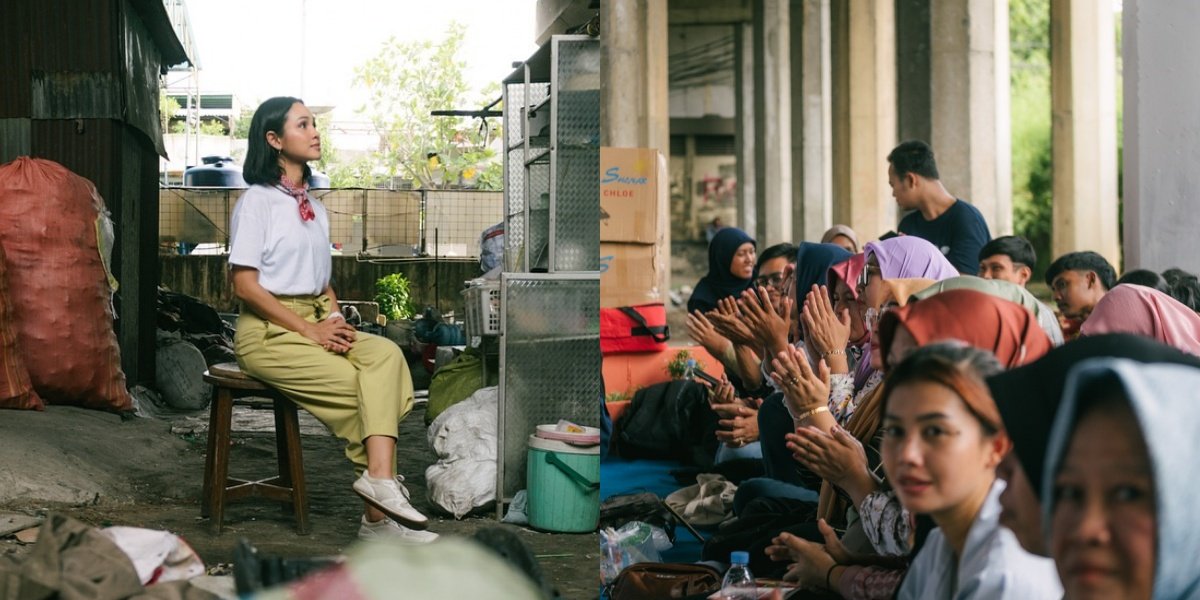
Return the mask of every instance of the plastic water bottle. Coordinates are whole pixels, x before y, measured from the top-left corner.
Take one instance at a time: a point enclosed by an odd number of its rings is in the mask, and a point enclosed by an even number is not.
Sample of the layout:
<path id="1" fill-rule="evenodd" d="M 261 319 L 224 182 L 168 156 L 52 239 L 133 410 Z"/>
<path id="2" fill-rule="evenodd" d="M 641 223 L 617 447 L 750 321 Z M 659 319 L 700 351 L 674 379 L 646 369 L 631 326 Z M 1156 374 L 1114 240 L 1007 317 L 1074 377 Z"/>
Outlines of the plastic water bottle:
<path id="1" fill-rule="evenodd" d="M 697 367 L 697 363 L 695 359 L 689 358 L 686 362 L 684 371 L 683 376 L 683 380 L 688 381 L 695 379 L 695 371 Z"/>
<path id="2" fill-rule="evenodd" d="M 731 565 L 724 577 L 721 589 L 721 599 L 726 600 L 756 600 L 758 596 L 754 577 L 748 567 L 749 553 L 744 551 L 736 551 L 731 553 Z"/>

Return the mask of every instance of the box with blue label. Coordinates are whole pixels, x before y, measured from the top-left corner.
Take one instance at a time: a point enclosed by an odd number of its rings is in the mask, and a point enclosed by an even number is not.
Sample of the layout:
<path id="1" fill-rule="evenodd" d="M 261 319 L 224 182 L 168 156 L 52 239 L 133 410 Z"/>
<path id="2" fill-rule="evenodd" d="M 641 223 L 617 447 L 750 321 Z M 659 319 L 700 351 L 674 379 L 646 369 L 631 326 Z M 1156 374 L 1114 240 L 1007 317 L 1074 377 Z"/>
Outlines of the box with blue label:
<path id="1" fill-rule="evenodd" d="M 622 148 L 602 147 L 600 155 L 600 238 L 602 242 L 616 242 L 660 244 L 665 241 L 666 214 L 670 200 L 666 160 L 656 148 Z"/>

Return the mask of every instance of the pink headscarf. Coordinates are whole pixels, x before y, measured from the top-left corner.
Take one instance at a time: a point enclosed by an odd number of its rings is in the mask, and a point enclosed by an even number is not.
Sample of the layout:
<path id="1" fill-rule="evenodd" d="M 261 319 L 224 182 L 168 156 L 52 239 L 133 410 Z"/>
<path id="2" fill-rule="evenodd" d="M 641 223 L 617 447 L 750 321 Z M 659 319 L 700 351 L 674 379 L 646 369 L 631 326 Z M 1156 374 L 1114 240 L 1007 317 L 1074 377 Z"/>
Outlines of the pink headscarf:
<path id="1" fill-rule="evenodd" d="M 1145 286 L 1122 284 L 1115 287 L 1104 295 L 1080 328 L 1080 335 L 1097 335 L 1107 333 L 1129 333 L 1149 337 L 1193 355 L 1200 355 L 1200 317 L 1185 305 L 1166 294 Z"/>

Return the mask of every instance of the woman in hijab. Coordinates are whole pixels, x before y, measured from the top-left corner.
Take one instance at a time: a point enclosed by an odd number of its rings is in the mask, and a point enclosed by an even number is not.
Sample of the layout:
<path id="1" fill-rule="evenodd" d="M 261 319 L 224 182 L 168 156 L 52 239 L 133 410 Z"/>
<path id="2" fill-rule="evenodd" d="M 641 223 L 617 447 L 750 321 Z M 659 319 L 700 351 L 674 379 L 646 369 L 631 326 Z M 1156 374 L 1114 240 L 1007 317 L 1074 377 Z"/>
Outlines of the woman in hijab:
<path id="1" fill-rule="evenodd" d="M 856 233 L 847 225 L 835 224 L 823 234 L 821 241 L 823 244 L 827 243 L 837 245 L 852 253 L 859 253 Z"/>
<path id="2" fill-rule="evenodd" d="M 1128 334 L 1104 334 L 1078 339 L 1051 351 L 1033 363 L 989 377 L 988 384 L 1013 444 L 1013 450 L 1002 460 L 996 474 L 1008 483 L 1000 498 L 1002 508 L 1001 523 L 1011 529 L 1027 551 L 1049 557 L 1041 516 L 1040 485 L 1050 432 L 1060 405 L 1067 377 L 1073 367 L 1086 360 L 1100 357 L 1123 358 L 1145 364 L 1164 363 L 1187 365 L 1200 369 L 1200 357 L 1187 354 L 1146 337 Z"/>
<path id="3" fill-rule="evenodd" d="M 727 227 L 720 230 L 714 237 L 708 248 L 709 271 L 697 284 L 688 302 L 688 313 L 699 311 L 706 313 L 717 308 L 718 301 L 726 297 L 739 295 L 743 291 L 751 287 L 756 260 L 755 252 L 756 244 L 755 240 L 741 230 L 733 227 Z"/>
<path id="4" fill-rule="evenodd" d="M 1122 332 L 1146 336 L 1194 355 L 1200 355 L 1200 316 L 1178 301 L 1168 295 L 1153 289 L 1136 285 L 1117 285 L 1102 297 L 1081 327 L 1080 336 L 1087 336 L 1108 333 Z"/>
<path id="5" fill-rule="evenodd" d="M 1039 325 L 1047 334 L 1054 346 L 1060 346 L 1065 342 L 1056 316 L 1051 309 L 1038 300 L 1034 295 L 1025 288 L 1009 281 L 997 279 L 984 279 L 970 274 L 943 280 L 915 294 L 914 300 L 924 299 L 950 289 L 971 289 L 1019 304 L 1033 313 Z"/>
<path id="6" fill-rule="evenodd" d="M 1124 359 L 1105 358 L 1086 361 L 1072 369 L 1050 437 L 1041 487 L 1045 499 L 1043 517 L 1049 528 L 1049 545 L 1068 598 L 1176 599 L 1200 597 L 1200 522 L 1195 517 L 1194 502 L 1200 489 L 1200 468 L 1191 453 L 1181 450 L 1192 446 L 1200 426 L 1200 410 L 1195 401 L 1195 390 L 1200 387 L 1200 369 L 1182 365 L 1138 363 Z"/>

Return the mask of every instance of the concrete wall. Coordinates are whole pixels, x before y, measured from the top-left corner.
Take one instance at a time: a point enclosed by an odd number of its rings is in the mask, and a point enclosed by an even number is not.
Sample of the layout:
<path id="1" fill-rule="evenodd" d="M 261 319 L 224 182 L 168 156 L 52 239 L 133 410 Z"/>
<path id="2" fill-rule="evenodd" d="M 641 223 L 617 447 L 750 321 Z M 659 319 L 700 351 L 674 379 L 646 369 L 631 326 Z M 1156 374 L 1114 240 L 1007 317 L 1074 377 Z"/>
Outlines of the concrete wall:
<path id="1" fill-rule="evenodd" d="M 395 272 L 403 272 L 410 283 L 413 296 L 419 306 L 435 304 L 443 312 L 453 311 L 462 316 L 462 282 L 479 276 L 481 272 L 477 260 L 426 260 L 381 263 L 361 262 L 351 256 L 333 256 L 333 277 L 335 290 L 342 300 L 373 300 L 375 280 Z M 234 312 L 236 303 L 227 280 L 227 256 L 160 255 L 161 285 L 173 291 L 197 297 L 222 312 Z"/>
<path id="2" fill-rule="evenodd" d="M 1195 106 L 1200 93 L 1200 73 L 1191 62 L 1200 50 L 1200 13 L 1191 2 L 1150 2 L 1146 0 L 1125 0 L 1123 18 L 1124 118 L 1124 248 L 1125 269 L 1148 268 L 1156 271 L 1176 266 L 1192 272 L 1200 271 L 1200 257 L 1193 244 L 1200 227 L 1200 171 L 1200 113 Z"/>

